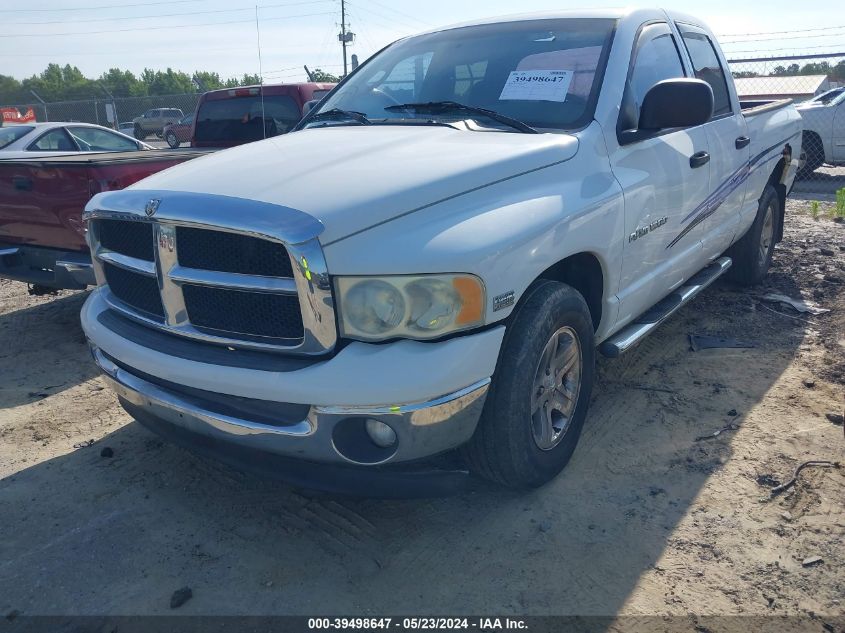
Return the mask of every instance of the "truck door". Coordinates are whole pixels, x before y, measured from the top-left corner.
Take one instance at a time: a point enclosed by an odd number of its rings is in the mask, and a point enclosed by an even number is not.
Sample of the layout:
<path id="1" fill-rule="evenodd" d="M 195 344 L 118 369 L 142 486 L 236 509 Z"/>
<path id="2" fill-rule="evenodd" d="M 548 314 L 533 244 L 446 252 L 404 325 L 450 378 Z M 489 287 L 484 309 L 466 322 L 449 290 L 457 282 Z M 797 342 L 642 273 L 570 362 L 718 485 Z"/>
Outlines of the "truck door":
<path id="1" fill-rule="evenodd" d="M 656 22 L 643 27 L 635 44 L 616 131 L 606 131 L 612 169 L 623 190 L 625 207 L 622 267 L 619 290 L 620 320 L 626 322 L 641 314 L 704 265 L 700 226 L 687 231 L 689 218 L 708 195 L 710 170 L 708 138 L 704 126 L 682 129 L 672 129 L 644 135 L 636 134 L 640 107 L 648 90 L 658 81 L 686 76 L 677 41 L 666 22 Z"/>
<path id="2" fill-rule="evenodd" d="M 712 87 L 714 98 L 714 111 L 710 122 L 705 125 L 710 151 L 710 191 L 708 205 L 700 212 L 701 236 L 705 253 L 711 260 L 722 254 L 734 240 L 740 223 L 747 182 L 745 173 L 750 157 L 751 140 L 748 136 L 746 120 L 740 111 L 737 100 L 732 97 L 722 61 L 711 39 L 704 30 L 696 26 L 678 23 L 679 30 L 696 78 L 706 81 Z"/>

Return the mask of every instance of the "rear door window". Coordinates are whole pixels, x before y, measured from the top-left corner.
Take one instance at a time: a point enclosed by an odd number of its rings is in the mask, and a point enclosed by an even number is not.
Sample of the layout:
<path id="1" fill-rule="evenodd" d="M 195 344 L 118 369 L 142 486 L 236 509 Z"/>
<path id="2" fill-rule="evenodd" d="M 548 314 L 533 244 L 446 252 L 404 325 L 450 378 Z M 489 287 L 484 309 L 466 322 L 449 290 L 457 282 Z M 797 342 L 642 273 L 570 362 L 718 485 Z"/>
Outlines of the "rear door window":
<path id="1" fill-rule="evenodd" d="M 299 106 L 291 97 L 284 95 L 265 95 L 263 102 L 259 94 L 225 99 L 208 100 L 202 103 L 197 114 L 194 137 L 196 141 L 206 142 L 243 143 L 255 141 L 286 133 L 296 125 L 301 117 Z"/>
<path id="2" fill-rule="evenodd" d="M 64 128 L 56 128 L 46 133 L 28 147 L 28 151 L 58 151 L 75 152 L 79 150 Z"/>
<path id="3" fill-rule="evenodd" d="M 726 76 L 712 42 L 705 33 L 683 24 L 678 24 L 683 39 L 691 60 L 696 77 L 706 82 L 711 86 L 714 97 L 714 103 L 713 118 L 727 114 L 732 111 Z"/>

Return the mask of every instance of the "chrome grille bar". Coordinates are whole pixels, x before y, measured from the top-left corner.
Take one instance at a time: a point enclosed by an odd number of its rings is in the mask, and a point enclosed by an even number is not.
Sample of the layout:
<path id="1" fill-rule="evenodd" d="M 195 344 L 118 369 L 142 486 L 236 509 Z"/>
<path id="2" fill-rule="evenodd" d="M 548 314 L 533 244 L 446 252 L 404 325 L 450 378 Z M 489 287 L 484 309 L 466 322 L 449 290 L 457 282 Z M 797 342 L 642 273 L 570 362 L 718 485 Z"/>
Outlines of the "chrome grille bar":
<path id="1" fill-rule="evenodd" d="M 179 283 L 186 283 L 211 286 L 235 290 L 285 294 L 293 295 L 297 294 L 296 282 L 291 278 L 279 278 L 213 271 L 202 270 L 177 266 L 170 270 L 169 278 L 173 281 Z"/>
<path id="2" fill-rule="evenodd" d="M 154 263 L 114 252 L 97 249 L 96 256 L 100 261 L 114 265 L 129 271 L 152 277 L 156 277 L 156 268 Z"/>

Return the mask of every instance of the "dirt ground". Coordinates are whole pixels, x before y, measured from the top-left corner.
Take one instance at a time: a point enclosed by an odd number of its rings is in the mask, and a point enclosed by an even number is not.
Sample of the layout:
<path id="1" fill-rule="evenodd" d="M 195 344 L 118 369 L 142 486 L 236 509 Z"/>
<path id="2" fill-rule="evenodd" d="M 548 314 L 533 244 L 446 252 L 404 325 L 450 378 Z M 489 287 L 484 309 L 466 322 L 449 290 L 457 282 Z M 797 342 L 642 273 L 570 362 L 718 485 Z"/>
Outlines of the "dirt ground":
<path id="1" fill-rule="evenodd" d="M 720 281 L 631 353 L 617 361 L 601 360 L 592 408 L 578 451 L 563 475 L 541 490 L 520 494 L 492 490 L 439 499 L 390 501 L 309 496 L 202 459 L 159 440 L 124 414 L 93 368 L 77 318 L 86 292 L 63 292 L 57 297 L 30 297 L 23 284 L 0 280 L 0 614 L 356 614 L 805 615 L 822 631 L 838 631 L 845 609 L 845 468 L 806 468 L 793 489 L 772 499 L 768 490 L 789 479 L 797 465 L 808 460 L 845 461 L 842 422 L 825 414 L 842 414 L 845 389 L 845 224 L 810 217 L 810 202 L 790 202 L 785 241 L 776 250 L 774 266 L 765 284 L 748 292 Z M 759 299 L 766 291 L 810 299 L 832 311 L 815 317 Z M 716 335 L 749 343 L 754 347 L 691 351 L 688 334 Z M 190 586 L 194 597 L 175 612 L 169 608 L 172 592 Z"/>

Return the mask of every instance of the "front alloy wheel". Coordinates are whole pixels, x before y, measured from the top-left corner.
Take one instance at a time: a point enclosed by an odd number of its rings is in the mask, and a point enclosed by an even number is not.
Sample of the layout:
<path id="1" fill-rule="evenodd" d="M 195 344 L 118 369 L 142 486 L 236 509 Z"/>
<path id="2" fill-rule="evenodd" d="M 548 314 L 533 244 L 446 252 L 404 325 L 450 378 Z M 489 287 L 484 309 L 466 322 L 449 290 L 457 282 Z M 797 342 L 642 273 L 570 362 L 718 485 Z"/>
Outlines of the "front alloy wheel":
<path id="1" fill-rule="evenodd" d="M 475 433 L 463 451 L 473 473 L 512 488 L 537 487 L 554 478 L 568 463 L 576 447 L 587 412 L 594 375 L 595 351 L 593 320 L 583 296 L 572 287 L 556 281 L 540 279 L 528 288 L 508 323 L 495 374 Z"/>
<path id="2" fill-rule="evenodd" d="M 531 400 L 532 419 L 532 431 L 534 440 L 540 450 L 550 450 L 557 446 L 570 427 L 581 386 L 581 350 L 577 334 L 573 328 L 566 325 L 555 332 L 546 344 L 535 372 L 534 387 Z"/>

